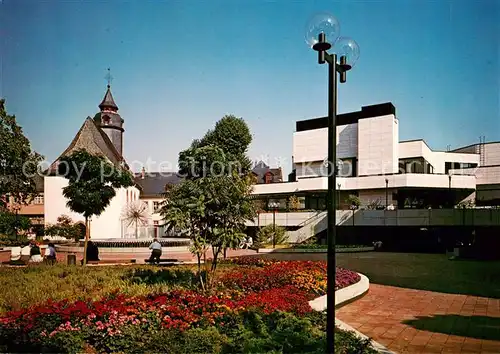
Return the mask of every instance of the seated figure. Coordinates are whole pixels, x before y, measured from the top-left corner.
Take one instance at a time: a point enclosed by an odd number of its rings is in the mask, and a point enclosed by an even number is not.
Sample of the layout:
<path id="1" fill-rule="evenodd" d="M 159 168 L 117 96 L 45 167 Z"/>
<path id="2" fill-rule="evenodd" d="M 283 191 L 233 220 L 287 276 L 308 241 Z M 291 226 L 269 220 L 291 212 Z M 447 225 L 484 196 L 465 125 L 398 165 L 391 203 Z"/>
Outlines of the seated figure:
<path id="1" fill-rule="evenodd" d="M 87 263 L 90 261 L 99 261 L 99 251 L 97 245 L 95 245 L 92 241 L 88 241 L 87 247 L 87 251 L 86 256 Z M 84 260 L 82 259 L 81 263 L 83 264 Z"/>

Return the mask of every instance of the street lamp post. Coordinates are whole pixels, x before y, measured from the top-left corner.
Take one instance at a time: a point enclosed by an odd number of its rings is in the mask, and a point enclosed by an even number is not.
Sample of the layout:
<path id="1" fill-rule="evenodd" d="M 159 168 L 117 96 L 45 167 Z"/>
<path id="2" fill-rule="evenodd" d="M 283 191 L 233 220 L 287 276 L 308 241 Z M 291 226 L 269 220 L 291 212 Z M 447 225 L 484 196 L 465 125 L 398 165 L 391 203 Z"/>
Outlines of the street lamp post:
<path id="1" fill-rule="evenodd" d="M 15 238 L 17 241 L 18 237 L 19 220 L 19 208 L 16 207 L 15 210 Z"/>
<path id="2" fill-rule="evenodd" d="M 306 41 L 318 54 L 318 64 L 328 63 L 329 72 L 328 77 L 328 171 L 327 214 L 327 236 L 328 242 L 327 265 L 327 353 L 331 354 L 335 353 L 335 290 L 336 268 L 335 250 L 336 236 L 336 175 L 338 171 L 336 163 L 336 127 L 337 105 L 337 73 L 341 83 L 346 83 L 346 72 L 351 69 L 359 57 L 359 47 L 355 41 L 346 37 L 339 37 L 340 27 L 338 20 L 329 14 L 320 14 L 312 18 L 308 25 L 306 35 Z M 333 42 L 333 54 L 326 52 L 332 48 Z"/>
<path id="3" fill-rule="evenodd" d="M 340 199 L 341 195 L 340 192 L 341 188 L 341 184 L 339 182 L 337 185 L 338 196 L 337 201 L 338 205 L 337 209 L 341 209 L 340 204 L 341 202 L 340 201 L 341 197 Z"/>
<path id="4" fill-rule="evenodd" d="M 386 185 L 385 198 L 386 199 L 385 202 L 385 206 L 387 210 L 388 204 L 388 183 L 389 181 L 386 177 L 385 181 Z"/>
<path id="5" fill-rule="evenodd" d="M 270 209 L 271 207 L 273 211 L 273 236 L 272 240 L 273 244 L 273 248 L 275 248 L 276 243 L 275 242 L 276 226 L 276 222 L 275 220 L 277 208 L 279 207 L 279 203 L 275 202 L 270 202 L 269 205 Z"/>
<path id="6" fill-rule="evenodd" d="M 448 175 L 449 179 L 449 195 L 448 193 L 449 197 L 448 198 L 450 205 L 451 209 L 453 206 L 452 196 L 451 187 L 452 177 L 451 173 Z"/>

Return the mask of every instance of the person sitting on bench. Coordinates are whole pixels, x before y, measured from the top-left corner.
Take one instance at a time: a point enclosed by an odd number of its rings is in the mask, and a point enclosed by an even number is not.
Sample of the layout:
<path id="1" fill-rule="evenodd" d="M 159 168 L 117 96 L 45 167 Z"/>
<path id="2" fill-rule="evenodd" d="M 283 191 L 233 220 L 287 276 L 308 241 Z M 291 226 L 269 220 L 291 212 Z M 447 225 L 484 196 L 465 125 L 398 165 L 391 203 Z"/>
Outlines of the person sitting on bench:
<path id="1" fill-rule="evenodd" d="M 149 247 L 152 251 L 150 258 L 148 261 L 149 262 L 153 264 L 155 263 L 158 264 L 160 263 L 160 259 L 162 254 L 162 247 L 157 238 L 153 238 L 155 239 L 153 241 Z"/>
<path id="2" fill-rule="evenodd" d="M 91 261 L 99 261 L 99 250 L 97 246 L 93 242 L 89 240 L 88 242 L 87 249 L 86 260 L 87 258 L 87 263 Z M 83 265 L 84 260 L 82 260 L 81 262 Z"/>
<path id="3" fill-rule="evenodd" d="M 246 240 L 243 241 L 240 247 L 240 248 L 244 249 L 248 249 L 249 248 L 253 245 L 253 241 L 252 237 L 249 236 Z"/>
<path id="4" fill-rule="evenodd" d="M 52 264 L 52 265 L 56 263 L 56 251 L 55 246 L 53 243 L 49 243 L 45 253 L 45 259 L 48 264 Z"/>
<path id="5" fill-rule="evenodd" d="M 43 261 L 43 257 L 41 255 L 41 251 L 39 246 L 34 240 L 31 244 L 30 253 L 30 262 L 33 262 L 38 263 L 42 261 Z"/>

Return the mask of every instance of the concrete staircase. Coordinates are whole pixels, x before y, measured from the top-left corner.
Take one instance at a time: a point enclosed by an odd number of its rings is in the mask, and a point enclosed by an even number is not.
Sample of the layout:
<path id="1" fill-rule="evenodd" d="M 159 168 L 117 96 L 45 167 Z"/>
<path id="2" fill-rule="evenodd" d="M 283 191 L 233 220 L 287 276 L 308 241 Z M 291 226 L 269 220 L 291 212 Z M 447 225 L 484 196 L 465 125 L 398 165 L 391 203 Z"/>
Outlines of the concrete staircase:
<path id="1" fill-rule="evenodd" d="M 311 217 L 299 225 L 300 228 L 296 230 L 287 232 L 288 236 L 288 242 L 293 243 L 301 243 L 323 231 L 327 228 L 327 211 L 322 211 Z M 350 219 L 352 223 L 352 219 L 353 213 L 349 210 L 340 210 L 336 212 L 336 224 L 341 225 L 348 222 Z"/>

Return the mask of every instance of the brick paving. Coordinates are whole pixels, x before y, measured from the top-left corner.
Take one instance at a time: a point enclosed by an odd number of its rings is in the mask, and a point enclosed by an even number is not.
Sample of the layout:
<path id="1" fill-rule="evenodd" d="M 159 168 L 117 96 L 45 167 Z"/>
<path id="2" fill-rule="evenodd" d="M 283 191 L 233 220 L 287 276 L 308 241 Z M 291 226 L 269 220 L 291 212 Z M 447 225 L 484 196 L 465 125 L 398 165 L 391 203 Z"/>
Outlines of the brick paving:
<path id="1" fill-rule="evenodd" d="M 500 353 L 500 299 L 491 299 L 472 296 L 448 294 L 371 284 L 369 292 L 363 297 L 337 310 L 337 317 L 362 333 L 397 353 L 452 353 L 456 354 L 481 353 L 496 354 Z M 404 324 L 407 320 L 414 321 L 414 325 Z M 463 336 L 447 334 L 445 333 L 459 333 Z M 489 339 L 479 339 L 480 334 Z M 479 316 L 489 317 L 491 319 L 480 318 Z"/>

